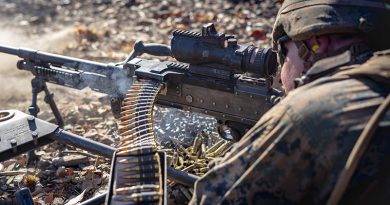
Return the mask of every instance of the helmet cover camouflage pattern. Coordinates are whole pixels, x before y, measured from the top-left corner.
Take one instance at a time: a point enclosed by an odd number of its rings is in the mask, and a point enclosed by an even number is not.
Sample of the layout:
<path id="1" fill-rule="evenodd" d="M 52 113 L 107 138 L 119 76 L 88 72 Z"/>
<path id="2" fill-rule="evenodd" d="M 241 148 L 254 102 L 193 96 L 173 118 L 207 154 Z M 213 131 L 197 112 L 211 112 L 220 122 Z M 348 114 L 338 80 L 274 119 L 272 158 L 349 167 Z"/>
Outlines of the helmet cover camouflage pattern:
<path id="1" fill-rule="evenodd" d="M 390 1 L 388 0 L 301 0 L 285 0 L 277 16 L 272 35 L 273 39 L 273 49 L 277 50 L 277 40 L 282 36 L 287 35 L 293 40 L 306 40 L 314 36 L 329 34 L 362 33 L 368 34 L 375 33 L 375 38 L 380 38 L 388 43 L 390 38 L 384 31 L 390 29 Z"/>

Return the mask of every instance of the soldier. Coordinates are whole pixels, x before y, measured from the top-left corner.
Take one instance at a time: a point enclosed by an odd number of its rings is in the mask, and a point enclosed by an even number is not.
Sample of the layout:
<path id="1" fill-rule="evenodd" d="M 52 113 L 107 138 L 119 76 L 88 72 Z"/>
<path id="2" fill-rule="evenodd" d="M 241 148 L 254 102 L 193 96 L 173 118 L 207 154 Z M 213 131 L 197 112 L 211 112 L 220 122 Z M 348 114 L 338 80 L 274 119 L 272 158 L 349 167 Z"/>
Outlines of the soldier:
<path id="1" fill-rule="evenodd" d="M 389 1 L 346 0 L 285 0 L 278 14 L 273 31 L 273 47 L 277 51 L 281 68 L 281 80 L 287 96 L 260 119 L 258 123 L 203 177 L 196 184 L 191 204 L 322 204 L 326 203 L 350 154 L 367 122 L 389 94 L 390 86 L 390 49 L 390 29 L 390 6 Z M 390 196 L 390 164 L 388 160 L 390 155 L 390 112 L 387 112 L 375 132 L 363 156 L 360 160 L 341 202 L 345 204 L 379 204 L 388 203 Z"/>

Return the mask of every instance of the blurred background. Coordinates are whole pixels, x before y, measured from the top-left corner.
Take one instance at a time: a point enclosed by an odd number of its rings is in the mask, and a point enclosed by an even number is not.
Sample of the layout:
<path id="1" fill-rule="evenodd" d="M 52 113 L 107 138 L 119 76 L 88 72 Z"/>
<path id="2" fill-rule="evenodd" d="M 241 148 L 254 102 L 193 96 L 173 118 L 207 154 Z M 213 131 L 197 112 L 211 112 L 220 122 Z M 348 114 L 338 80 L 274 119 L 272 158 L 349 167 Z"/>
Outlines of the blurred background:
<path id="1" fill-rule="evenodd" d="M 135 42 L 141 40 L 147 43 L 160 43 L 169 44 L 171 33 L 176 29 L 200 31 L 203 24 L 213 22 L 219 32 L 236 35 L 240 44 L 249 42 L 262 47 L 270 47 L 272 26 L 281 1 L 261 0 L 246 1 L 234 0 L 87 0 L 82 1 L 70 0 L 0 0 L 0 44 L 37 49 L 43 51 L 103 62 L 118 62 L 123 60 L 131 51 Z M 70 169 L 57 163 L 54 159 L 63 156 L 62 145 L 57 144 L 45 147 L 37 151 L 40 161 L 32 166 L 27 166 L 26 155 L 0 164 L 0 191 L 0 197 L 7 198 L 20 186 L 30 186 L 37 204 L 64 204 L 83 194 L 80 201 L 104 191 L 108 182 L 109 162 L 97 157 L 84 159 L 85 166 Z M 116 136 L 116 123 L 112 116 L 107 98 L 103 95 L 87 90 L 80 91 L 49 85 L 49 89 L 54 93 L 57 104 L 65 120 L 65 129 L 92 139 L 114 146 L 118 143 Z M 26 112 L 31 100 L 31 73 L 19 70 L 15 67 L 18 58 L 0 53 L 0 109 L 16 109 Z M 206 116 L 195 115 L 174 110 L 160 109 L 156 111 L 159 118 L 156 128 L 156 133 L 172 135 L 177 141 L 184 137 L 193 138 L 200 130 L 215 131 L 215 120 Z M 55 121 L 41 94 L 38 99 L 41 110 L 38 116 L 44 120 Z M 15 170 L 20 172 L 9 177 L 1 174 Z M 179 127 L 178 131 L 167 132 L 168 126 Z M 146 54 L 145 58 L 155 58 Z"/>

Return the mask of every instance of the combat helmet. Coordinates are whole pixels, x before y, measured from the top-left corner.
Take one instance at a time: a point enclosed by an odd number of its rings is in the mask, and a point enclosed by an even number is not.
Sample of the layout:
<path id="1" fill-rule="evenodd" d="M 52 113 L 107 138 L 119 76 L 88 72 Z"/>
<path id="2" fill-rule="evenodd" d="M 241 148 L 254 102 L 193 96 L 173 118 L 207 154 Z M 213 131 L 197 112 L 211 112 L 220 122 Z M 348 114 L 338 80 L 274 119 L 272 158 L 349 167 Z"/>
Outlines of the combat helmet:
<path id="1" fill-rule="evenodd" d="M 282 5 L 278 13 L 272 34 L 274 51 L 278 51 L 278 42 L 282 37 L 287 37 L 295 42 L 301 42 L 314 36 L 318 36 L 328 34 L 362 34 L 372 40 L 370 43 L 375 50 L 390 49 L 390 0 L 285 0 Z M 308 54 L 298 47 L 301 57 Z M 301 47 L 302 43 L 296 45 Z"/>

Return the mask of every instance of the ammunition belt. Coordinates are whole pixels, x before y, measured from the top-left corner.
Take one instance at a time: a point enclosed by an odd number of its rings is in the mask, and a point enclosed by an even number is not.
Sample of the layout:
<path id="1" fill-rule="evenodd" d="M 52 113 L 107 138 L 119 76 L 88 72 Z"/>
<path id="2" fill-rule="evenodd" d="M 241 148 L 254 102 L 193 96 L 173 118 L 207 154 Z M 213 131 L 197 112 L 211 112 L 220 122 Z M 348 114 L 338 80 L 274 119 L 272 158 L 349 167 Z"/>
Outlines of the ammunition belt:
<path id="1" fill-rule="evenodd" d="M 134 82 L 127 94 L 123 104 L 120 121 L 119 130 L 119 134 L 122 139 L 121 145 L 117 150 L 114 163 L 113 179 L 111 204 L 163 204 L 163 182 L 160 157 L 157 152 L 157 147 L 153 127 L 153 107 L 156 96 L 160 90 L 161 84 L 157 82 L 149 80 L 139 80 Z"/>

